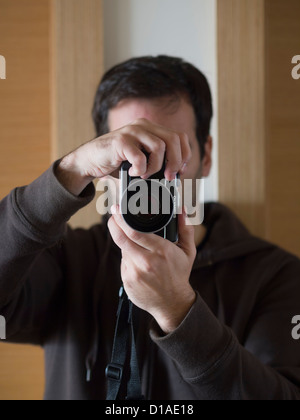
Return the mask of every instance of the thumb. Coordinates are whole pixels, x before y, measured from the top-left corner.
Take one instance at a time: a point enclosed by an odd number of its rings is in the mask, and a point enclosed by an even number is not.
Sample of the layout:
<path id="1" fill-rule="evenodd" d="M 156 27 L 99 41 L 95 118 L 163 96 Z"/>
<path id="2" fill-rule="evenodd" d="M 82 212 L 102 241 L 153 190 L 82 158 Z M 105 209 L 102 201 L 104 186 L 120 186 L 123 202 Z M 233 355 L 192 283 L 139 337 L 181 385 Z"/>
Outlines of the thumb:
<path id="1" fill-rule="evenodd" d="M 195 243 L 195 231 L 194 226 L 189 224 L 187 218 L 186 212 L 183 208 L 183 210 L 182 214 L 178 214 L 178 219 L 179 239 L 178 246 L 190 257 L 195 257 L 196 248 Z"/>

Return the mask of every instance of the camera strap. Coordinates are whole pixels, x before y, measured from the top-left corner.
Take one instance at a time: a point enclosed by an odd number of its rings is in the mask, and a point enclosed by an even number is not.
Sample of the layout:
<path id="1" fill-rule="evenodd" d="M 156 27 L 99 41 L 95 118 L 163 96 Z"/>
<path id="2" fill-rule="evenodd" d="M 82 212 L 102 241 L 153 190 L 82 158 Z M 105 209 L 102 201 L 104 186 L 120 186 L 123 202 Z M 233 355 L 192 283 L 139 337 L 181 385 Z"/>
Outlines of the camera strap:
<path id="1" fill-rule="evenodd" d="M 117 314 L 117 320 L 113 345 L 111 360 L 106 369 L 106 376 L 108 383 L 107 396 L 106 400 L 111 401 L 120 399 L 119 395 L 122 386 L 127 387 L 127 395 L 126 400 L 143 400 L 141 388 L 141 383 L 137 355 L 133 319 L 133 304 L 129 299 L 123 287 L 121 287 L 119 295 L 119 304 Z M 130 353 L 130 362 L 129 377 L 126 378 L 125 372 L 129 357 L 129 351 Z"/>

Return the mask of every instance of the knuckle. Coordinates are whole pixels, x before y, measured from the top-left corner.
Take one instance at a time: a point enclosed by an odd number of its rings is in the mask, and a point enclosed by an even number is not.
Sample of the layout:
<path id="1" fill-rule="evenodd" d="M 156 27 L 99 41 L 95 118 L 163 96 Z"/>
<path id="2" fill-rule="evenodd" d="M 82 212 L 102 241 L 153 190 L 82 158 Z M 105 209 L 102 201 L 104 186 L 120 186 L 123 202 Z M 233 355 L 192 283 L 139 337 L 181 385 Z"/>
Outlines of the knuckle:
<path id="1" fill-rule="evenodd" d="M 142 277 L 142 273 L 140 269 L 135 268 L 135 269 L 132 270 L 132 280 L 134 285 L 135 285 L 140 281 Z"/>
<path id="2" fill-rule="evenodd" d="M 190 150 L 189 136 L 185 133 L 181 133 L 180 136 L 180 137 L 182 141 L 182 143 L 185 148 L 185 149 Z"/>
<path id="3" fill-rule="evenodd" d="M 148 121 L 146 118 L 137 118 L 139 119 L 134 120 L 132 124 L 133 126 L 137 126 L 144 125 L 149 122 Z"/>
<path id="4" fill-rule="evenodd" d="M 160 141 L 155 142 L 153 145 L 153 152 L 156 153 L 160 153 L 165 150 L 165 148 L 166 146 L 164 142 L 159 140 Z"/>
<path id="5" fill-rule="evenodd" d="M 134 242 L 138 242 L 141 238 L 141 234 L 131 229 L 128 234 L 129 238 Z"/>
<path id="6" fill-rule="evenodd" d="M 172 143 L 174 143 L 178 145 L 180 144 L 180 135 L 177 133 L 175 132 L 171 134 L 171 139 Z"/>
<path id="7" fill-rule="evenodd" d="M 146 273 L 151 273 L 153 271 L 151 262 L 147 259 L 143 259 L 142 262 L 143 271 Z"/>
<path id="8" fill-rule="evenodd" d="M 121 248 L 125 248 L 125 247 L 127 243 L 127 239 L 126 239 L 125 235 L 124 235 L 120 233 L 121 234 L 116 234 L 116 240 L 119 245 Z"/>
<path id="9" fill-rule="evenodd" d="M 138 120 L 141 124 L 145 124 L 149 123 L 149 120 L 146 118 L 139 118 Z"/>
<path id="10" fill-rule="evenodd" d="M 184 155 L 184 159 L 185 163 L 189 163 L 191 161 L 192 157 L 192 151 L 189 149 L 191 148 L 189 148 L 185 156 Z"/>
<path id="11" fill-rule="evenodd" d="M 189 136 L 185 133 L 181 133 L 181 138 L 183 143 L 184 149 L 185 150 L 188 152 L 188 155 L 191 155 L 191 151 L 190 140 Z"/>
<path id="12" fill-rule="evenodd" d="M 170 165 L 172 170 L 176 171 L 180 170 L 182 164 L 182 160 L 181 160 L 178 158 L 174 159 L 171 163 L 171 165 Z"/>
<path id="13" fill-rule="evenodd" d="M 127 133 L 124 131 L 120 132 L 119 132 L 116 139 L 118 146 L 121 146 L 122 147 L 128 144 L 128 140 Z"/>
<path id="14" fill-rule="evenodd" d="M 155 251 L 155 255 L 156 259 L 161 260 L 159 261 L 164 261 L 168 259 L 168 253 L 167 248 L 169 247 L 164 247 L 166 248 L 157 248 Z"/>
<path id="15" fill-rule="evenodd" d="M 177 167 L 180 169 L 182 164 L 182 158 L 177 158 L 176 160 L 175 158 L 175 163 L 174 163 L 176 166 Z"/>
<path id="16" fill-rule="evenodd" d="M 159 145 L 160 150 L 158 150 L 162 153 L 165 153 L 166 149 L 166 143 L 162 141 L 161 142 L 160 140 Z"/>
<path id="17" fill-rule="evenodd" d="M 131 131 L 133 126 L 131 125 L 127 125 L 123 127 L 119 130 L 119 133 L 124 134 L 129 134 Z"/>
<path id="18" fill-rule="evenodd" d="M 189 141 L 189 136 L 184 132 L 182 132 L 181 131 L 180 136 L 184 142 L 188 143 Z"/>
<path id="19" fill-rule="evenodd" d="M 171 247 L 167 246 L 166 246 L 164 250 L 164 252 L 163 256 L 164 260 L 169 261 L 171 259 L 172 255 L 172 253 L 173 249 Z"/>
<path id="20" fill-rule="evenodd" d="M 157 154 L 160 150 L 160 146 L 159 146 L 158 142 L 154 142 L 156 143 L 153 143 L 152 148 L 152 153 Z"/>
<path id="21" fill-rule="evenodd" d="M 159 141 L 157 141 L 153 143 L 152 147 L 152 151 L 155 153 L 156 153 L 160 152 L 161 148 L 161 142 Z"/>
<path id="22" fill-rule="evenodd" d="M 131 136 L 137 137 L 139 136 L 141 131 L 141 127 L 137 124 L 135 124 L 125 127 L 126 133 L 127 134 Z"/>

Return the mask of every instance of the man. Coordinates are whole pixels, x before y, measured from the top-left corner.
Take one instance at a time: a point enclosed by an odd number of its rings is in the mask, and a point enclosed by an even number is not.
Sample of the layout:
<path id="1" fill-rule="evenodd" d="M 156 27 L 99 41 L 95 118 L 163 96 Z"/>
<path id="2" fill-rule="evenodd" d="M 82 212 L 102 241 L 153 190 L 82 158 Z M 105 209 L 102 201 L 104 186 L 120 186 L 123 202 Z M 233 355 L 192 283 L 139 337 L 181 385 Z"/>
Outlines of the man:
<path id="1" fill-rule="evenodd" d="M 209 135 L 212 112 L 211 94 L 205 77 L 193 66 L 179 59 L 163 56 L 134 59 L 115 67 L 104 76 L 97 93 L 93 112 L 98 138 L 85 144 L 56 163 L 44 174 L 29 186 L 16 189 L 0 203 L 0 313 L 7 319 L 7 336 L 10 341 L 39 344 L 45 348 L 46 368 L 46 399 L 104 399 L 106 394 L 105 368 L 110 360 L 118 303 L 118 292 L 122 282 L 130 299 L 138 307 L 137 351 L 141 372 L 143 393 L 147 399 L 236 400 L 268 399 L 298 400 L 300 379 L 300 345 L 291 336 L 291 319 L 300 311 L 300 264 L 297 258 L 270 244 L 253 237 L 228 209 L 219 204 L 207 204 L 205 210 L 205 224 L 194 228 L 186 224 L 184 214 L 179 218 L 179 241 L 176 245 L 157 236 L 134 232 L 123 222 L 118 207 L 108 222 L 85 231 L 66 228 L 66 223 L 71 216 L 93 199 L 95 191 L 91 180 L 117 173 L 122 162 L 127 160 L 132 164 L 131 175 L 146 178 L 161 169 L 166 152 L 167 162 L 165 177 L 171 181 L 179 171 L 183 179 L 195 179 L 208 176 L 211 168 L 212 140 Z M 151 155 L 148 163 L 143 148 Z"/>

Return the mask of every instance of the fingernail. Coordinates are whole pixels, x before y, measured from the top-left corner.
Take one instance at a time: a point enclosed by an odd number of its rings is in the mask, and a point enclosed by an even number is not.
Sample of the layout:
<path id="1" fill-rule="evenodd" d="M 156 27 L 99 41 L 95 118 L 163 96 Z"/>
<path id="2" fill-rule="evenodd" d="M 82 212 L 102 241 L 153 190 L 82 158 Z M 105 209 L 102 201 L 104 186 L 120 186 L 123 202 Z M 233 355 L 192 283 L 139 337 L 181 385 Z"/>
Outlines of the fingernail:
<path id="1" fill-rule="evenodd" d="M 116 205 L 113 205 L 111 208 L 111 213 L 112 215 L 116 215 L 117 213 L 117 209 Z"/>
<path id="2" fill-rule="evenodd" d="M 187 166 L 187 165 L 188 164 L 184 163 L 181 169 L 181 173 L 184 174 L 186 170 Z"/>
<path id="3" fill-rule="evenodd" d="M 177 172 L 173 172 L 175 173 L 171 173 L 171 181 L 175 179 L 176 179 L 177 175 Z"/>

